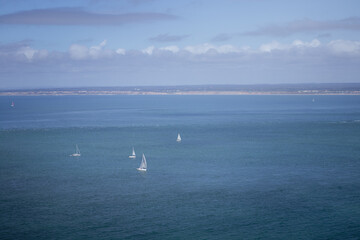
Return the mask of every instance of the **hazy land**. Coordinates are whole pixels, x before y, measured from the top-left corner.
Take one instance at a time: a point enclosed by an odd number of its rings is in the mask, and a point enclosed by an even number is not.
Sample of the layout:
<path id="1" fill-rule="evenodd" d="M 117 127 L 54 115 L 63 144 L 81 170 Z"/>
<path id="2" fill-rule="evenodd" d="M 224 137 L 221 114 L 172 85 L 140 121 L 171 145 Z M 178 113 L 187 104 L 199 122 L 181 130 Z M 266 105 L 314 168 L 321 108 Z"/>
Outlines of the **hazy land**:
<path id="1" fill-rule="evenodd" d="M 125 87 L 96 87 L 62 88 L 32 89 L 24 89 L 0 90 L 0 96 L 30 96 L 53 95 L 360 95 L 360 83 L 332 83 L 330 84 L 281 84 L 259 85 L 202 85 L 180 86 L 147 86 Z"/>

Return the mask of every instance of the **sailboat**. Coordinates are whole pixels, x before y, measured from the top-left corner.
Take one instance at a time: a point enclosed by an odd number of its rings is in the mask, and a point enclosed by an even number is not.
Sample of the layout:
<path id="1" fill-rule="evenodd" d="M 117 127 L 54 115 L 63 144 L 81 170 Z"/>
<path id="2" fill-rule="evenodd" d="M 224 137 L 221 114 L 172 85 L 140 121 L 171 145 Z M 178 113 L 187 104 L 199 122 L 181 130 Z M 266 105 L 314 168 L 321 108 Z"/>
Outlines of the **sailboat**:
<path id="1" fill-rule="evenodd" d="M 132 153 L 129 157 L 129 158 L 134 159 L 136 158 L 136 153 L 135 155 L 134 146 L 132 149 Z"/>
<path id="2" fill-rule="evenodd" d="M 13 101 L 12 100 L 11 107 L 14 107 L 15 105 Z"/>
<path id="3" fill-rule="evenodd" d="M 179 133 L 178 134 L 176 141 L 178 142 L 181 142 L 181 137 Z"/>
<path id="4" fill-rule="evenodd" d="M 81 155 L 80 151 L 78 147 L 78 145 L 76 145 L 76 152 L 70 155 L 70 156 L 75 157 L 80 157 Z"/>
<path id="5" fill-rule="evenodd" d="M 139 171 L 147 171 L 147 164 L 146 159 L 144 154 L 142 154 L 142 160 L 140 165 L 139 168 L 136 169 Z"/>

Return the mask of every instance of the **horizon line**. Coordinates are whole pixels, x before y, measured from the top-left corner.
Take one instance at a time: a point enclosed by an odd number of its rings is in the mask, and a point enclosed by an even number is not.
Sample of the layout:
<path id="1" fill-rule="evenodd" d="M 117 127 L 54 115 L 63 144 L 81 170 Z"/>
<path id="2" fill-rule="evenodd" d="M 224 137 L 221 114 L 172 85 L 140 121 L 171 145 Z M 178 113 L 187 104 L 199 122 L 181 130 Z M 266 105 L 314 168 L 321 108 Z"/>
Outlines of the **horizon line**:
<path id="1" fill-rule="evenodd" d="M 40 90 L 38 91 L 45 90 L 60 90 L 65 89 L 63 90 L 74 89 L 91 89 L 100 88 L 105 89 L 116 88 L 120 89 L 121 88 L 127 88 L 125 89 L 132 88 L 166 88 L 187 87 L 212 87 L 210 86 L 216 87 L 239 86 L 237 87 L 246 86 L 284 86 L 317 85 L 360 85 L 360 83 L 356 82 L 337 82 L 333 83 L 258 83 L 236 84 L 196 84 L 162 85 L 135 85 L 113 86 L 72 86 L 50 87 L 52 86 L 44 87 L 32 87 L 26 88 L 28 87 L 16 88 L 0 88 L 0 92 L 13 91 L 31 91 Z"/>

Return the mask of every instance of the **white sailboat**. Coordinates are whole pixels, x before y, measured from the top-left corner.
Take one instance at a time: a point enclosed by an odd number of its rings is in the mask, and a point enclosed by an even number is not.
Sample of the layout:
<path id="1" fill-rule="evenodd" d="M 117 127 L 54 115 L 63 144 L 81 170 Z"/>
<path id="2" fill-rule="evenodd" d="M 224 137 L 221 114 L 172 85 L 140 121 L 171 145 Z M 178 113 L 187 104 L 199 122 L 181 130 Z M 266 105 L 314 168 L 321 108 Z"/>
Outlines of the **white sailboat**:
<path id="1" fill-rule="evenodd" d="M 11 107 L 14 107 L 15 105 L 13 101 L 12 100 Z"/>
<path id="2" fill-rule="evenodd" d="M 136 169 L 139 171 L 147 171 L 147 164 L 146 159 L 144 154 L 142 154 L 142 160 L 140 165 L 139 168 Z"/>
<path id="3" fill-rule="evenodd" d="M 70 155 L 70 156 L 75 157 L 80 157 L 81 155 L 80 151 L 78 147 L 78 145 L 76 145 L 76 152 Z"/>
<path id="4" fill-rule="evenodd" d="M 181 142 L 181 137 L 179 133 L 178 134 L 176 141 L 178 142 Z"/>
<path id="5" fill-rule="evenodd" d="M 135 159 L 136 157 L 135 151 L 133 146 L 132 150 L 132 154 L 130 155 L 129 156 L 130 159 Z"/>

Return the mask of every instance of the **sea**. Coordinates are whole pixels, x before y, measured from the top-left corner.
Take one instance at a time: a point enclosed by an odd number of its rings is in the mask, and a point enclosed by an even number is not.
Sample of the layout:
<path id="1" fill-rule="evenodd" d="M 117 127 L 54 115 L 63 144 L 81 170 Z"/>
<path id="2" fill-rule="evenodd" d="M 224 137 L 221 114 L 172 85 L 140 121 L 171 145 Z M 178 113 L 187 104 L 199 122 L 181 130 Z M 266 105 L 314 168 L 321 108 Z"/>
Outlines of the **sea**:
<path id="1" fill-rule="evenodd" d="M 115 95 L 105 96 L 0 96 L 0 239 L 210 239 L 360 239 L 360 96 L 261 95 L 235 96 L 184 96 Z M 142 154 L 147 157 L 147 172 L 138 172 Z M 81 157 L 71 157 L 77 144 L 81 152 Z M 133 146 L 137 155 L 136 159 L 129 159 Z M 180 143 L 175 141 L 179 132 L 182 139 Z"/>

